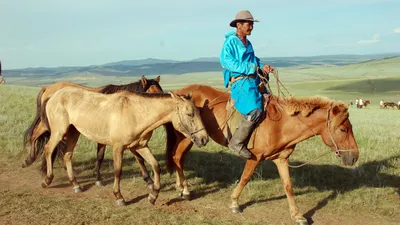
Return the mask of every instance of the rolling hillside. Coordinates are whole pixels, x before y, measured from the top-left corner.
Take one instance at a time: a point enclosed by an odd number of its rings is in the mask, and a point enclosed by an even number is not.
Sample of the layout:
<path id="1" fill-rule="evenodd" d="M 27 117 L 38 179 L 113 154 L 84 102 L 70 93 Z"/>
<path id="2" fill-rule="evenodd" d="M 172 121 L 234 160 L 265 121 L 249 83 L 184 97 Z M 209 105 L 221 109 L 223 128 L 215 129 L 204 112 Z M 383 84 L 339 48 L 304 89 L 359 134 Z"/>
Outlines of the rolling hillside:
<path id="1" fill-rule="evenodd" d="M 128 60 L 109 63 L 101 65 L 94 65 L 79 67 L 31 68 L 8 70 L 4 70 L 4 74 L 8 77 L 16 78 L 19 77 L 38 77 L 42 78 L 49 77 L 62 77 L 77 74 L 96 74 L 106 76 L 116 76 L 121 77 L 125 76 L 158 75 L 163 75 L 170 74 L 181 75 L 191 73 L 220 72 L 222 69 L 218 58 L 200 58 L 188 61 L 161 60 L 149 58 L 141 60 Z M 298 69 L 305 68 L 311 68 L 323 66 L 340 66 L 352 64 L 374 59 L 394 56 L 395 54 L 389 55 L 359 55 L 361 56 L 349 55 L 317 56 L 309 57 L 286 57 L 264 58 L 260 59 L 264 62 L 279 68 L 294 68 Z M 4 69 L 8 68 L 6 62 L 4 62 Z"/>

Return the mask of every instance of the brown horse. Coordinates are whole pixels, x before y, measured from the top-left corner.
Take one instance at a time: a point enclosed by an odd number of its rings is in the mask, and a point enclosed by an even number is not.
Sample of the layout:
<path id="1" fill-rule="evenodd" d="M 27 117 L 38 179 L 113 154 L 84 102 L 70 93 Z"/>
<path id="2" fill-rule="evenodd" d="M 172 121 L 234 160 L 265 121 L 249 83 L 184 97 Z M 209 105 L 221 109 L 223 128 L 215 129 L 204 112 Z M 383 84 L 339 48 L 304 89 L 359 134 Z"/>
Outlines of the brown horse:
<path id="1" fill-rule="evenodd" d="M 69 82 L 59 82 L 43 87 L 40 91 L 37 97 L 37 106 L 36 115 L 33 121 L 24 134 L 24 149 L 28 149 L 28 144 L 30 145 L 29 154 L 21 166 L 25 167 L 30 165 L 35 161 L 37 157 L 43 150 L 44 144 L 49 140 L 49 133 L 47 128 L 41 120 L 40 116 L 41 114 L 42 104 L 48 99 L 57 91 L 65 87 L 73 86 L 74 87 L 78 87 L 90 91 L 108 94 L 117 93 L 115 92 L 122 91 L 156 93 L 162 93 L 163 91 L 159 84 L 160 80 L 160 75 L 154 79 L 147 79 L 143 75 L 139 81 L 123 85 L 109 85 L 98 87 L 92 87 L 84 86 Z M 97 146 L 97 158 L 95 170 L 96 178 L 96 185 L 101 186 L 102 184 L 101 180 L 100 169 L 104 156 L 106 145 L 98 143 Z M 145 168 L 141 168 L 143 178 L 148 184 L 151 189 L 153 182 Z M 65 148 L 65 140 L 57 148 L 57 152 L 62 159 Z M 144 165 L 143 158 L 133 150 L 132 151 L 140 166 Z"/>
<path id="2" fill-rule="evenodd" d="M 306 220 L 299 211 L 295 202 L 289 171 L 288 159 L 294 150 L 297 143 L 316 135 L 320 135 L 324 143 L 331 148 L 336 154 L 342 158 L 345 165 L 352 165 L 357 161 L 359 153 L 357 144 L 354 138 L 351 124 L 349 118 L 348 108 L 342 103 L 324 98 L 307 98 L 303 99 L 291 98 L 277 98 L 273 95 L 267 107 L 267 117 L 258 126 L 254 142 L 254 148 L 250 150 L 254 156 L 247 161 L 240 182 L 231 195 L 232 202 L 231 207 L 233 212 L 240 212 L 238 199 L 242 190 L 250 179 L 258 164 L 264 160 L 272 160 L 277 166 L 288 201 L 292 219 L 301 224 L 308 224 Z M 207 86 L 199 85 L 190 85 L 184 88 L 173 91 L 177 94 L 183 94 L 192 93 L 193 102 L 200 110 L 200 114 L 208 134 L 218 144 L 227 146 L 228 142 L 223 132 L 227 118 L 226 103 L 230 97 L 229 93 Z M 183 155 L 193 147 L 193 142 L 178 132 L 168 132 L 168 135 L 174 134 L 176 139 L 175 149 L 168 149 L 168 164 L 170 172 L 173 166 L 177 171 L 177 186 L 183 188 L 182 195 L 189 198 L 188 184 L 183 172 Z"/>
<path id="3" fill-rule="evenodd" d="M 63 138 L 67 137 L 66 146 L 66 152 L 63 159 L 66 166 L 69 179 L 73 186 L 74 190 L 78 192 L 82 190 L 74 174 L 71 161 L 73 151 L 80 134 L 98 143 L 111 146 L 113 150 L 114 170 L 114 182 L 113 191 L 117 201 L 117 205 L 126 205 L 120 191 L 120 177 L 122 173 L 121 168 L 123 151 L 127 148 L 135 149 L 149 163 L 153 165 L 154 177 L 153 189 L 147 198 L 153 204 L 158 196 L 160 188 L 160 171 L 156 160 L 147 146 L 151 136 L 151 131 L 166 123 L 172 123 L 173 127 L 200 147 L 205 145 L 208 141 L 208 136 L 205 130 L 198 110 L 190 100 L 172 93 L 168 94 L 157 94 L 135 93 L 124 91 L 107 95 L 85 90 L 81 88 L 71 86 L 60 89 L 42 105 L 41 118 L 51 133 L 50 138 L 44 149 L 46 164 L 45 168 L 47 172 L 42 182 L 42 187 L 46 187 L 51 184 L 53 177 L 53 155 L 55 148 Z"/>
<path id="4" fill-rule="evenodd" d="M 371 104 L 370 100 L 364 100 L 363 105 L 362 107 L 366 107 L 370 104 Z"/>
<path id="5" fill-rule="evenodd" d="M 383 108 L 387 108 L 390 107 L 394 109 L 398 107 L 398 105 L 394 102 L 384 102 L 383 104 Z"/>

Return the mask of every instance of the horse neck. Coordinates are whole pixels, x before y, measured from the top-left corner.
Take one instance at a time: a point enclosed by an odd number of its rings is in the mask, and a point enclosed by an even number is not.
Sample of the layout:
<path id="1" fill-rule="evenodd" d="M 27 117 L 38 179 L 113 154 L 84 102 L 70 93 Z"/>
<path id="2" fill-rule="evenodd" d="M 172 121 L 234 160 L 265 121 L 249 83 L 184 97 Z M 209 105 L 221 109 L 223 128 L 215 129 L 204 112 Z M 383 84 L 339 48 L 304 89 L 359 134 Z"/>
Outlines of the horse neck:
<path id="1" fill-rule="evenodd" d="M 147 132 L 151 131 L 164 124 L 172 121 L 172 117 L 173 113 L 176 113 L 177 104 L 175 100 L 171 98 L 165 97 L 140 97 L 140 98 L 132 100 L 132 104 L 128 104 L 132 107 L 136 108 L 132 110 L 137 110 L 137 107 L 140 107 L 140 111 L 145 114 L 145 121 L 141 121 L 143 125 L 146 133 Z"/>
<path id="2" fill-rule="evenodd" d="M 174 93 L 181 94 L 192 94 L 192 100 L 196 107 L 200 108 L 200 113 L 206 130 L 210 137 L 216 142 L 222 145 L 226 145 L 227 143 L 223 131 L 224 124 L 226 123 L 226 104 L 229 98 L 229 94 L 222 91 L 217 91 L 213 88 L 207 86 L 195 85 L 190 85 L 190 86 L 180 89 L 174 91 Z"/>
<path id="3" fill-rule="evenodd" d="M 301 115 L 291 116 L 287 115 L 286 118 L 282 118 L 279 126 L 281 131 L 280 134 L 283 136 L 279 139 L 285 143 L 280 143 L 284 146 L 292 146 L 296 144 L 313 136 L 320 135 L 327 126 L 326 121 L 327 123 L 327 109 L 322 108 L 315 111 L 310 115 L 306 117 Z"/>
<path id="4" fill-rule="evenodd" d="M 226 126 L 227 112 L 226 108 L 226 104 L 228 101 L 228 96 L 222 96 L 223 92 L 221 92 L 216 95 L 212 95 L 208 96 L 207 94 L 203 94 L 200 99 L 198 105 L 202 106 L 206 103 L 211 103 L 204 106 L 201 110 L 201 116 L 206 130 L 210 137 L 217 143 L 221 145 L 227 145 L 227 141 L 225 135 L 223 131 Z"/>

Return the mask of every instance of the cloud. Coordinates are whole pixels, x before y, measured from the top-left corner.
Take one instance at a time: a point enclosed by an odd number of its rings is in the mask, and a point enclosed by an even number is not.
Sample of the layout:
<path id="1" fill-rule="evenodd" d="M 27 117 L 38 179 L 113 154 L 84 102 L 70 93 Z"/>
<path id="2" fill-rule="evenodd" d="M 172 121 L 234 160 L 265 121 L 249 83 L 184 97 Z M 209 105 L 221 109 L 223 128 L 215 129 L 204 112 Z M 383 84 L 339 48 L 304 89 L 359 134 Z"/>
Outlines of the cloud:
<path id="1" fill-rule="evenodd" d="M 360 44 L 373 44 L 377 43 L 381 41 L 380 38 L 380 34 L 373 34 L 375 35 L 371 38 L 373 39 L 365 40 L 361 40 L 356 43 Z"/>
<path id="2" fill-rule="evenodd" d="M 400 33 L 400 26 L 399 28 L 395 28 L 393 31 L 396 33 Z"/>

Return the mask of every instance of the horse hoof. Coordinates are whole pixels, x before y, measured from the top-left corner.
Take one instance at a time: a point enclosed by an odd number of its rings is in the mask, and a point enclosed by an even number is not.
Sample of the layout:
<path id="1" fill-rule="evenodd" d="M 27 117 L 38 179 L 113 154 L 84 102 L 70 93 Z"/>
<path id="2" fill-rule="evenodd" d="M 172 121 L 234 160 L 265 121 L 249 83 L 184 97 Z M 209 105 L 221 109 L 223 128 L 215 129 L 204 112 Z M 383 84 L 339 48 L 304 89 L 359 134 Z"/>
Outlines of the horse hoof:
<path id="1" fill-rule="evenodd" d="M 119 207 L 127 205 L 126 204 L 124 200 L 122 199 L 118 199 L 120 200 L 116 200 L 116 205 Z"/>
<path id="2" fill-rule="evenodd" d="M 232 207 L 232 212 L 235 213 L 242 213 L 242 210 L 238 207 Z"/>
<path id="3" fill-rule="evenodd" d="M 96 181 L 95 184 L 96 186 L 101 187 L 105 185 L 101 182 L 103 181 Z"/>
<path id="4" fill-rule="evenodd" d="M 46 188 L 51 184 L 52 178 L 51 179 L 47 178 L 46 178 L 44 179 L 43 179 L 41 184 L 42 188 Z M 47 181 L 48 179 L 48 183 Z"/>
<path id="5" fill-rule="evenodd" d="M 309 225 L 308 221 L 304 218 L 302 219 L 297 219 L 296 222 L 298 225 Z"/>
<path id="6" fill-rule="evenodd" d="M 180 193 L 180 197 L 185 200 L 191 200 L 190 194 L 188 194 Z"/>
<path id="7" fill-rule="evenodd" d="M 150 194 L 149 193 L 148 199 L 149 203 L 151 203 L 153 206 L 155 204 L 156 198 Z"/>
<path id="8" fill-rule="evenodd" d="M 22 168 L 25 168 L 29 166 L 33 163 L 31 159 L 27 158 L 29 159 L 25 159 L 22 163 Z"/>
<path id="9" fill-rule="evenodd" d="M 48 186 L 43 180 L 41 184 L 42 188 L 47 188 Z"/>
<path id="10" fill-rule="evenodd" d="M 76 187 L 74 188 L 73 189 L 74 193 L 79 193 L 83 192 L 81 188 L 80 187 Z"/>
<path id="11" fill-rule="evenodd" d="M 303 221 L 295 222 L 299 225 L 309 225 L 309 223 L 307 221 L 303 222 L 305 221 Z"/>

